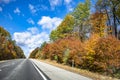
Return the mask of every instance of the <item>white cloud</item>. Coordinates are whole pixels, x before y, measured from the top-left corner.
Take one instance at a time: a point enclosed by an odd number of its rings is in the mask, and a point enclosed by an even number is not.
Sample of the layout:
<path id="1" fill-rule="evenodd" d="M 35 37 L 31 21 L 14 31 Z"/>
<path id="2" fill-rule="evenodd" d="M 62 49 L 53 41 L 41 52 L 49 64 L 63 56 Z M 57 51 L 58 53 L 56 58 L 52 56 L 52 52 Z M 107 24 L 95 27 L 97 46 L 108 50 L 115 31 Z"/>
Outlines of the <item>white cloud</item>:
<path id="1" fill-rule="evenodd" d="M 71 4 L 69 3 L 73 1 L 71 0 L 64 0 L 65 4 Z"/>
<path id="2" fill-rule="evenodd" d="M 32 18 L 28 18 L 30 19 L 27 19 L 27 22 L 33 25 L 35 24 L 35 23 Z"/>
<path id="3" fill-rule="evenodd" d="M 64 0 L 64 4 L 65 4 L 68 11 L 68 12 L 72 12 L 74 8 L 73 9 L 73 4 L 75 4 L 73 0 Z"/>
<path id="4" fill-rule="evenodd" d="M 26 30 L 27 31 L 21 32 L 16 32 L 13 34 L 13 38 L 19 46 L 21 46 L 25 53 L 28 58 L 29 54 L 29 53 L 37 47 L 41 47 L 39 46 L 45 41 L 49 41 L 49 33 L 52 32 L 50 31 L 54 29 L 61 23 L 62 19 L 60 18 L 55 17 L 51 18 L 48 16 L 44 16 L 38 21 L 38 25 L 42 26 L 43 31 L 41 32 L 39 31 L 37 27 L 31 27 Z M 47 32 L 48 31 L 50 32 Z"/>
<path id="5" fill-rule="evenodd" d="M 68 11 L 72 12 L 74 8 L 70 5 L 68 5 L 66 6 Z"/>
<path id="6" fill-rule="evenodd" d="M 0 12 L 2 12 L 2 7 L 0 7 Z"/>
<path id="7" fill-rule="evenodd" d="M 51 8 L 52 8 L 53 11 L 55 7 L 61 5 L 62 4 L 62 0 L 49 0 Z"/>
<path id="8" fill-rule="evenodd" d="M 34 31 L 39 30 L 35 27 L 31 27 L 33 28 L 28 28 L 27 31 L 23 32 L 15 32 L 13 36 L 14 40 L 16 40 L 16 43 L 20 46 L 21 46 L 24 51 L 27 57 L 28 56 L 29 56 L 28 52 L 29 53 L 37 47 L 40 47 L 41 43 L 45 42 L 43 41 L 48 41 L 49 39 L 49 34 L 48 34 L 45 32 L 43 32 L 34 34 L 33 35 Z"/>
<path id="9" fill-rule="evenodd" d="M 73 0 L 49 0 L 50 5 L 52 10 L 54 10 L 56 6 L 59 6 L 65 4 L 67 8 L 68 9 L 70 9 L 67 11 L 72 11 L 72 7 L 70 7 L 72 3 L 73 4 L 74 3 Z"/>
<path id="10" fill-rule="evenodd" d="M 11 2 L 15 1 L 17 0 L 0 0 L 0 3 L 4 3 L 7 4 Z"/>
<path id="11" fill-rule="evenodd" d="M 32 14 L 33 12 L 33 14 L 36 13 L 37 10 L 36 9 L 32 4 L 29 4 L 29 8 Z"/>
<path id="12" fill-rule="evenodd" d="M 42 27 L 42 29 L 49 29 L 50 31 L 56 28 L 62 21 L 62 19 L 57 17 L 50 18 L 49 16 L 44 16 L 38 21 L 38 25 L 41 25 Z"/>
<path id="13" fill-rule="evenodd" d="M 14 11 L 14 13 L 18 14 L 19 16 L 21 11 L 20 12 L 19 8 L 16 8 Z"/>
<path id="14" fill-rule="evenodd" d="M 29 4 L 28 7 L 31 13 L 36 15 L 39 10 L 48 10 L 48 7 L 45 5 L 39 5 L 41 4 L 35 5 Z"/>
<path id="15" fill-rule="evenodd" d="M 30 27 L 32 28 L 28 28 L 27 30 L 32 32 L 32 34 L 38 34 L 39 32 L 38 28 L 36 27 Z"/>

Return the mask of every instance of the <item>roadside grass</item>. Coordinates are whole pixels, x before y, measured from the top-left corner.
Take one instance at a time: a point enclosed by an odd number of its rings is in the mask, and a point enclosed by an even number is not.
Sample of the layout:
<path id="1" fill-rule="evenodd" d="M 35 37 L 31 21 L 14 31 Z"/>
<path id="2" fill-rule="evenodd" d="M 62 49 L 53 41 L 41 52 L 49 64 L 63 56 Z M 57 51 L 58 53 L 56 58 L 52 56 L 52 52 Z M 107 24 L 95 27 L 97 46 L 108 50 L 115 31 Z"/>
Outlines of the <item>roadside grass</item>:
<path id="1" fill-rule="evenodd" d="M 80 69 L 71 67 L 66 65 L 57 63 L 56 61 L 52 61 L 48 59 L 46 60 L 36 59 L 42 62 L 49 63 L 47 64 L 53 65 L 60 68 L 73 72 L 79 74 L 93 79 L 94 80 L 120 80 L 120 79 L 118 79 L 107 76 L 102 75 L 98 73 L 91 72 L 87 70 Z"/>

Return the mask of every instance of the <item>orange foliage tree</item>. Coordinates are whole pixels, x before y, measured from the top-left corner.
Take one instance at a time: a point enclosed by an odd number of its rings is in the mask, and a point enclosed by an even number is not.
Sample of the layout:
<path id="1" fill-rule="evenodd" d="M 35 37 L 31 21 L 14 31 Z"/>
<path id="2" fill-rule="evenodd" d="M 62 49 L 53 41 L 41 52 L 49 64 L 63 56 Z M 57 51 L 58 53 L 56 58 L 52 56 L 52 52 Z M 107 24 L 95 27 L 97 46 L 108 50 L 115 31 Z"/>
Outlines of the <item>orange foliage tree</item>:
<path id="1" fill-rule="evenodd" d="M 105 72 L 112 75 L 115 74 L 119 71 L 120 71 L 120 41 L 118 40 L 114 37 L 112 36 L 110 36 L 106 38 L 100 38 L 97 43 L 97 45 L 95 45 L 95 49 L 94 49 L 96 54 L 94 56 L 94 65 L 96 65 L 102 68 L 104 72 Z"/>
<path id="2" fill-rule="evenodd" d="M 4 60 L 18 58 L 25 58 L 25 56 L 21 48 L 16 45 L 15 41 L 12 41 L 11 37 L 9 32 L 7 31 L 2 27 L 0 27 L 0 60 Z"/>
<path id="3" fill-rule="evenodd" d="M 112 36 L 104 37 L 94 36 L 96 35 L 92 36 L 89 40 L 85 42 L 85 46 L 84 49 L 85 55 L 83 57 L 83 62 L 84 60 L 82 67 L 83 68 L 89 69 L 90 71 L 99 72 L 104 72 L 113 76 L 115 73 L 115 76 L 118 72 L 119 70 L 120 72 L 120 54 L 119 56 L 120 52 L 120 41 L 118 40 L 114 37 Z"/>
<path id="4" fill-rule="evenodd" d="M 105 32 L 106 34 L 105 29 L 107 28 L 106 23 L 107 19 L 106 14 L 97 12 L 93 14 L 92 13 L 90 20 L 90 21 L 92 28 L 92 33 L 98 34 L 100 37 L 101 35 L 101 37 L 106 35 Z"/>
<path id="5" fill-rule="evenodd" d="M 71 65 L 73 60 L 74 60 L 75 66 L 77 66 L 77 67 L 81 65 L 83 61 L 82 62 L 83 49 L 82 45 L 83 45 L 80 41 L 80 40 L 73 37 L 67 37 L 63 39 L 60 39 L 56 41 L 53 43 L 48 44 L 42 49 L 42 53 L 40 54 L 44 57 L 42 58 L 48 58 L 52 60 L 55 60 L 60 63 L 63 63 Z"/>
<path id="6" fill-rule="evenodd" d="M 94 57 L 92 57 L 96 54 L 94 49 L 95 47 L 96 44 L 97 46 L 97 42 L 99 38 L 100 38 L 98 34 L 95 34 L 91 36 L 90 37 L 85 43 L 84 41 L 84 51 L 83 60 L 84 62 L 82 66 L 83 68 L 87 68 L 92 69 L 93 67 Z"/>

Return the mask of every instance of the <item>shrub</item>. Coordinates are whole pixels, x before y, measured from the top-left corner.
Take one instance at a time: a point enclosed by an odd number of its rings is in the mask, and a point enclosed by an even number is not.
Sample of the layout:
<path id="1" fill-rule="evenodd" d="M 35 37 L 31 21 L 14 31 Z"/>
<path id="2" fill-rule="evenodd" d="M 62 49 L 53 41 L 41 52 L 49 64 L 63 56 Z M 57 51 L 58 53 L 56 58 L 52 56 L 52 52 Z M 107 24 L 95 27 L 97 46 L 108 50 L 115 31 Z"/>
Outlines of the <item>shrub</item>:
<path id="1" fill-rule="evenodd" d="M 108 74 L 112 75 L 117 73 L 118 70 L 120 70 L 120 41 L 115 38 L 116 37 L 110 36 L 106 38 L 100 38 L 97 43 L 97 45 L 95 45 L 95 49 L 94 49 L 96 54 L 94 56 L 94 60 L 95 58 L 94 63 L 95 64 L 101 67 L 105 73 L 106 72 Z"/>
<path id="2" fill-rule="evenodd" d="M 93 36 L 87 41 L 86 40 L 85 47 L 85 54 L 83 58 L 84 64 L 83 63 L 82 67 L 91 70 L 89 71 L 100 72 L 110 75 L 119 77 L 118 76 L 118 72 L 120 71 L 120 41 L 116 39 L 116 38 L 112 36 L 98 38 Z"/>
<path id="3" fill-rule="evenodd" d="M 82 60 L 81 56 L 82 58 L 83 49 L 82 44 L 79 39 L 77 39 L 73 37 L 65 37 L 67 38 L 60 39 L 56 41 L 53 43 L 48 44 L 45 46 L 44 47 L 42 50 L 42 55 L 44 59 L 48 58 L 52 60 L 56 60 L 58 63 L 62 63 L 70 65 L 72 65 L 72 61 L 74 60 L 74 62 L 75 66 L 79 67 L 82 63 L 81 58 Z"/>
<path id="4" fill-rule="evenodd" d="M 82 67 L 83 68 L 88 69 L 94 71 L 94 67 L 96 67 L 97 71 L 98 70 L 96 66 L 93 65 L 94 61 L 95 50 L 94 52 L 95 45 L 96 45 L 99 38 L 99 35 L 95 34 L 91 36 L 84 44 L 84 49 L 83 62 L 84 60 Z M 96 71 L 96 70 L 95 69 L 95 71 Z"/>

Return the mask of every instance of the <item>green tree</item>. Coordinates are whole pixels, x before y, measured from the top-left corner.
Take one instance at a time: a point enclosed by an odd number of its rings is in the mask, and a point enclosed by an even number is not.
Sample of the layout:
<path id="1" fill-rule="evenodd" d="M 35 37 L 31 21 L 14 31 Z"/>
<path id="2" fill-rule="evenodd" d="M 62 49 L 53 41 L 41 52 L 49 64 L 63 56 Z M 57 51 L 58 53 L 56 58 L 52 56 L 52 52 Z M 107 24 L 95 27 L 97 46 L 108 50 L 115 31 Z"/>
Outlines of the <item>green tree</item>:
<path id="1" fill-rule="evenodd" d="M 67 36 L 67 34 L 71 34 L 73 30 L 74 24 L 74 19 L 72 15 L 67 15 L 60 25 L 57 27 L 58 35 L 59 38 L 63 38 Z"/>
<path id="2" fill-rule="evenodd" d="M 2 27 L 0 27 L 0 34 L 1 36 L 5 36 L 7 39 L 11 39 L 11 36 L 9 32 L 7 31 Z"/>
<path id="3" fill-rule="evenodd" d="M 15 46 L 14 48 L 17 56 L 17 58 L 25 58 L 24 52 L 23 51 L 19 46 Z"/>
<path id="4" fill-rule="evenodd" d="M 47 43 L 48 42 L 43 42 L 40 47 L 40 50 L 44 49 L 43 48 Z"/>
<path id="5" fill-rule="evenodd" d="M 58 34 L 60 33 L 56 30 L 53 30 L 50 35 L 50 40 L 53 41 L 57 40 L 58 38 Z"/>
<path id="6" fill-rule="evenodd" d="M 79 29 L 78 33 L 81 40 L 82 42 L 86 37 L 87 32 L 88 33 L 89 28 L 88 21 L 89 23 L 90 9 L 90 0 L 86 0 L 85 3 L 79 3 L 72 13 L 73 17 L 74 15 L 75 21 L 75 27 L 78 27 Z"/>
<path id="7" fill-rule="evenodd" d="M 57 29 L 52 31 L 50 35 L 50 39 L 53 41 L 57 40 L 58 39 L 66 37 L 67 35 L 72 33 L 74 25 L 74 19 L 72 15 L 67 15 L 62 22 L 57 28 Z"/>

